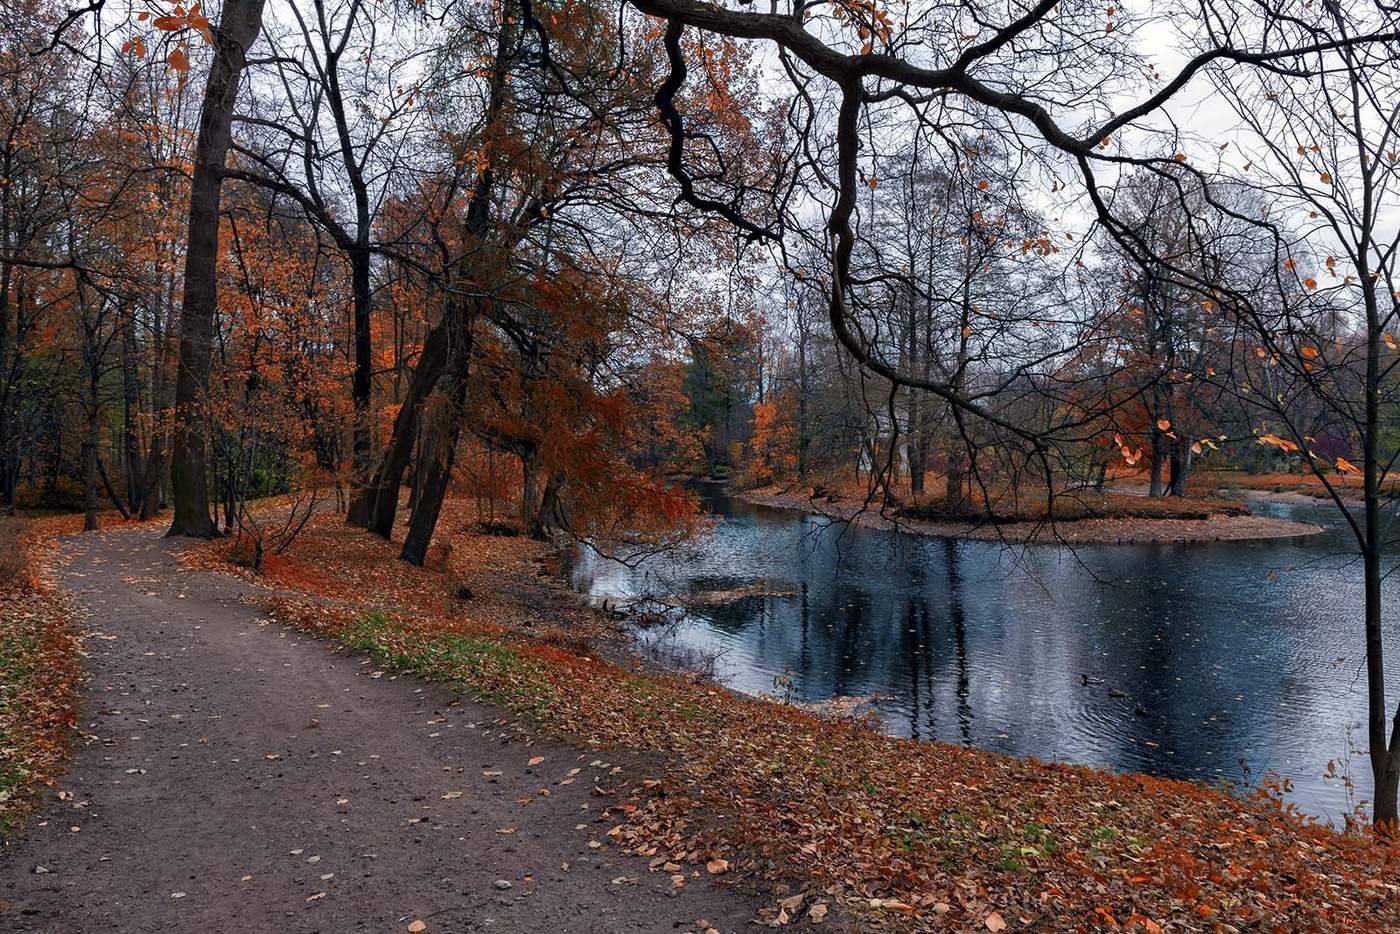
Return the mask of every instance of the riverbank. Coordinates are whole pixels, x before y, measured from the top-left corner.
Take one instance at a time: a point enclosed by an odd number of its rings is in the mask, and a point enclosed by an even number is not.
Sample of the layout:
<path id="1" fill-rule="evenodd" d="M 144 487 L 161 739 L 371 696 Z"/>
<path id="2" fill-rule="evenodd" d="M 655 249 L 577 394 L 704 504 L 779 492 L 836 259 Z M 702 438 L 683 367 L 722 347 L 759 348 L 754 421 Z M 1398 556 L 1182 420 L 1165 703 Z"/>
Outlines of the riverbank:
<path id="1" fill-rule="evenodd" d="M 1400 895 L 1385 881 L 1400 862 L 1400 852 L 1359 834 L 1340 834 L 1293 813 L 1266 795 L 1245 802 L 1203 785 L 1010 757 L 957 746 L 892 738 L 864 720 L 821 718 L 793 707 L 732 694 L 715 686 L 600 658 L 586 632 L 610 626 L 549 576 L 550 546 L 473 531 L 459 503 L 443 526 L 451 550 L 439 570 L 413 569 L 396 560 L 396 546 L 344 527 L 335 517 L 318 518 L 268 575 L 268 585 L 296 592 L 267 594 L 268 616 L 285 625 L 335 641 L 367 660 L 373 671 L 410 673 L 448 683 L 530 719 L 545 733 L 593 748 L 625 751 L 655 764 L 649 775 L 607 790 L 615 820 L 607 839 L 650 860 L 654 873 L 697 872 L 737 880 L 781 878 L 791 888 L 760 917 L 770 922 L 848 913 L 856 923 L 891 930 L 1072 929 L 1097 926 L 1152 931 L 1223 926 L 1331 930 L 1400 927 Z M 190 548 L 192 561 L 219 567 L 225 542 Z"/>
<path id="2" fill-rule="evenodd" d="M 1206 500 L 1189 502 L 1182 508 L 1186 515 L 1152 515 L 1145 511 L 1153 501 L 1127 494 L 1123 498 L 1132 502 L 1118 511 L 1131 513 L 1134 505 L 1142 506 L 1142 513 L 1048 520 L 995 522 L 932 520 L 908 516 L 900 509 L 882 510 L 878 502 L 869 502 L 863 497 L 840 492 L 833 498 L 815 496 L 810 490 L 771 486 L 732 493 L 741 500 L 764 507 L 811 514 L 870 528 L 925 536 L 1029 544 L 1114 544 L 1183 543 L 1271 539 L 1307 536 L 1324 531 L 1318 526 L 1277 518 L 1251 515 L 1244 509 L 1223 512 L 1225 501 Z"/>

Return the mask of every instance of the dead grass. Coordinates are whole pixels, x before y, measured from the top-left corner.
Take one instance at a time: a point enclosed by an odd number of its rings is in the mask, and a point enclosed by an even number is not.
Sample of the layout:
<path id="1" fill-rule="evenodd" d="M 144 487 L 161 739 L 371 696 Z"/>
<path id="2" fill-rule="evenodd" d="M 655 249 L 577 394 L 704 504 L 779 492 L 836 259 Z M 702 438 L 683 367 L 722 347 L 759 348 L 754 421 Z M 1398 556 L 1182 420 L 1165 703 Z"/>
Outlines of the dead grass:
<path id="1" fill-rule="evenodd" d="M 1188 485 L 1190 496 L 1150 498 L 1145 495 L 1112 491 L 1101 493 L 1086 489 L 1060 492 L 1051 501 L 1043 488 L 1032 485 L 1004 486 L 974 491 L 969 502 L 949 510 L 945 498 L 945 477 L 931 474 L 926 477 L 924 493 L 916 497 L 909 492 L 907 478 L 892 490 L 893 500 L 887 503 L 883 491 L 871 492 L 869 487 L 848 477 L 815 481 L 803 497 L 814 502 L 853 507 L 869 501 L 888 513 L 913 519 L 942 522 L 969 522 L 998 524 L 1053 521 L 1062 522 L 1108 519 L 1205 519 L 1217 516 L 1246 516 L 1251 512 L 1243 501 L 1215 496 L 1209 492 L 1219 487 L 1212 473 L 1204 471 Z M 803 491 L 790 483 L 757 488 L 749 492 L 767 496 L 800 495 Z M 1143 476 L 1120 471 L 1110 478 L 1108 486 L 1146 486 Z"/>

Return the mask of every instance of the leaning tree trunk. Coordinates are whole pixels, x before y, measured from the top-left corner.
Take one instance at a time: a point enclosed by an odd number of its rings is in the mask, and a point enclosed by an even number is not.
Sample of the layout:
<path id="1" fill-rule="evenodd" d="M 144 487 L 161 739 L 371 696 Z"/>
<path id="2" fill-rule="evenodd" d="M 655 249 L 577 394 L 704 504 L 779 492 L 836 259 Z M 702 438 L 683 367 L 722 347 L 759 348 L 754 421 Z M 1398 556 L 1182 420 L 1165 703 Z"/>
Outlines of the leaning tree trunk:
<path id="1" fill-rule="evenodd" d="M 202 409 L 208 389 L 213 323 L 217 298 L 217 271 L 222 175 L 231 140 L 231 124 L 246 55 L 259 32 L 265 0 L 226 0 L 221 21 L 213 32 L 214 54 L 206 84 L 196 145 L 190 197 L 175 404 L 175 419 L 172 442 L 171 479 L 174 516 L 168 534 L 212 537 L 216 531 L 209 507 L 207 450 Z"/>
<path id="2" fill-rule="evenodd" d="M 420 470 L 414 505 L 400 558 L 417 566 L 423 565 L 449 484 L 462 425 L 471 350 L 471 322 L 469 317 L 462 324 L 462 332 L 454 336 L 451 357 L 430 397 L 424 404 L 428 411 L 423 439 L 419 446 Z"/>
<path id="3" fill-rule="evenodd" d="M 439 379 L 447 360 L 448 342 L 447 316 L 455 313 L 453 300 L 449 299 L 444 314 L 444 320 L 435 326 L 427 336 L 412 375 L 408 389 L 397 414 L 389 443 L 367 484 L 356 493 L 348 511 L 347 523 L 364 528 L 387 539 L 391 536 L 404 474 L 410 459 L 418 431 L 420 408 Z"/>
<path id="4" fill-rule="evenodd" d="M 463 277 L 450 276 L 442 322 L 429 335 L 428 342 L 437 334 L 441 358 L 436 375 L 428 379 L 427 361 L 421 358 L 414 376 L 414 388 L 421 387 L 421 397 L 404 399 L 389 448 L 365 492 L 374 499 L 367 518 L 369 530 L 388 538 L 392 528 L 403 471 L 407 462 L 419 416 L 416 410 L 432 402 L 429 392 L 441 402 L 439 415 L 453 420 L 438 430 L 428 432 L 426 442 L 419 445 L 419 457 L 428 461 L 420 465 L 409 529 L 400 557 L 421 567 L 445 496 L 461 426 L 460 420 L 470 360 L 475 309 L 452 294 L 452 284 Z M 510 18 L 499 32 L 486 123 L 490 128 L 506 106 L 508 95 L 508 70 L 515 38 L 514 19 Z M 491 227 L 489 212 L 495 172 L 489 163 L 476 177 L 463 228 L 472 242 L 483 242 Z M 422 356 L 430 355 L 427 341 Z"/>

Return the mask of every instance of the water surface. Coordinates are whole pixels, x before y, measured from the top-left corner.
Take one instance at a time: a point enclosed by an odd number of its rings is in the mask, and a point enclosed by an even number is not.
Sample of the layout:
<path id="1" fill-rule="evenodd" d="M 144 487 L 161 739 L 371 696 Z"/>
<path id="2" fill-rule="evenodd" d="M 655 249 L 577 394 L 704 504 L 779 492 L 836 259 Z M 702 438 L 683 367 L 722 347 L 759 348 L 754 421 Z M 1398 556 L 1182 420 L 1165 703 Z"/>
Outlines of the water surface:
<path id="1" fill-rule="evenodd" d="M 756 585 L 785 594 L 691 609 L 679 625 L 636 633 L 640 643 L 669 657 L 714 658 L 717 678 L 735 689 L 811 702 L 878 695 L 877 710 L 892 733 L 1050 759 L 1251 786 L 1272 771 L 1291 778 L 1300 807 L 1334 821 L 1349 807 L 1343 783 L 1322 778 L 1329 758 L 1352 771 L 1360 799 L 1371 795 L 1366 757 L 1361 574 L 1338 516 L 1326 506 L 1258 505 L 1255 511 L 1327 526 L 1329 533 L 1301 539 L 1224 543 L 1023 547 L 898 535 L 756 506 L 716 493 L 708 500 L 719 521 L 712 536 L 694 547 L 648 559 L 635 569 L 582 550 L 569 571 L 575 587 L 599 600 L 718 591 Z M 1387 644 L 1397 650 L 1400 621 L 1387 611 Z M 1399 595 L 1393 578 L 1386 583 L 1388 608 Z"/>

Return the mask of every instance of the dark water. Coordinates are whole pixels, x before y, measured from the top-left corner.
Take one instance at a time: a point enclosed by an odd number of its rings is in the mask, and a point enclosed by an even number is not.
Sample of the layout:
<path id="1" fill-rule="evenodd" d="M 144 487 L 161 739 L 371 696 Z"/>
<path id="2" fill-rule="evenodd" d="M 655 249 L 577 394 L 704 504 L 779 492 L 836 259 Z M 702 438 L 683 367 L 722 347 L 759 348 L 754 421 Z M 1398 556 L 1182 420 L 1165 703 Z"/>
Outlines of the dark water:
<path id="1" fill-rule="evenodd" d="M 575 587 L 600 599 L 723 590 L 760 583 L 793 596 L 751 597 L 728 605 L 696 608 L 672 628 L 637 633 L 641 643 L 666 655 L 719 655 L 716 672 L 723 683 L 748 692 L 784 695 L 806 702 L 879 694 L 878 711 L 894 733 L 1070 762 L 1245 785 L 1257 784 L 1271 770 L 1291 778 L 1299 807 L 1337 822 L 1349 803 L 1342 783 L 1321 778 L 1330 758 L 1350 765 L 1359 799 L 1371 796 L 1366 756 L 1361 574 L 1336 514 L 1322 506 L 1260 505 L 1255 510 L 1327 526 L 1327 535 L 1269 542 L 1010 548 L 996 544 L 903 536 L 760 508 L 718 494 L 711 505 L 721 519 L 711 538 L 683 552 L 649 559 L 636 570 L 582 551 L 570 571 Z M 1396 613 L 1386 613 L 1387 643 L 1398 652 Z M 1387 581 L 1387 605 L 1399 596 L 1395 579 Z"/>

